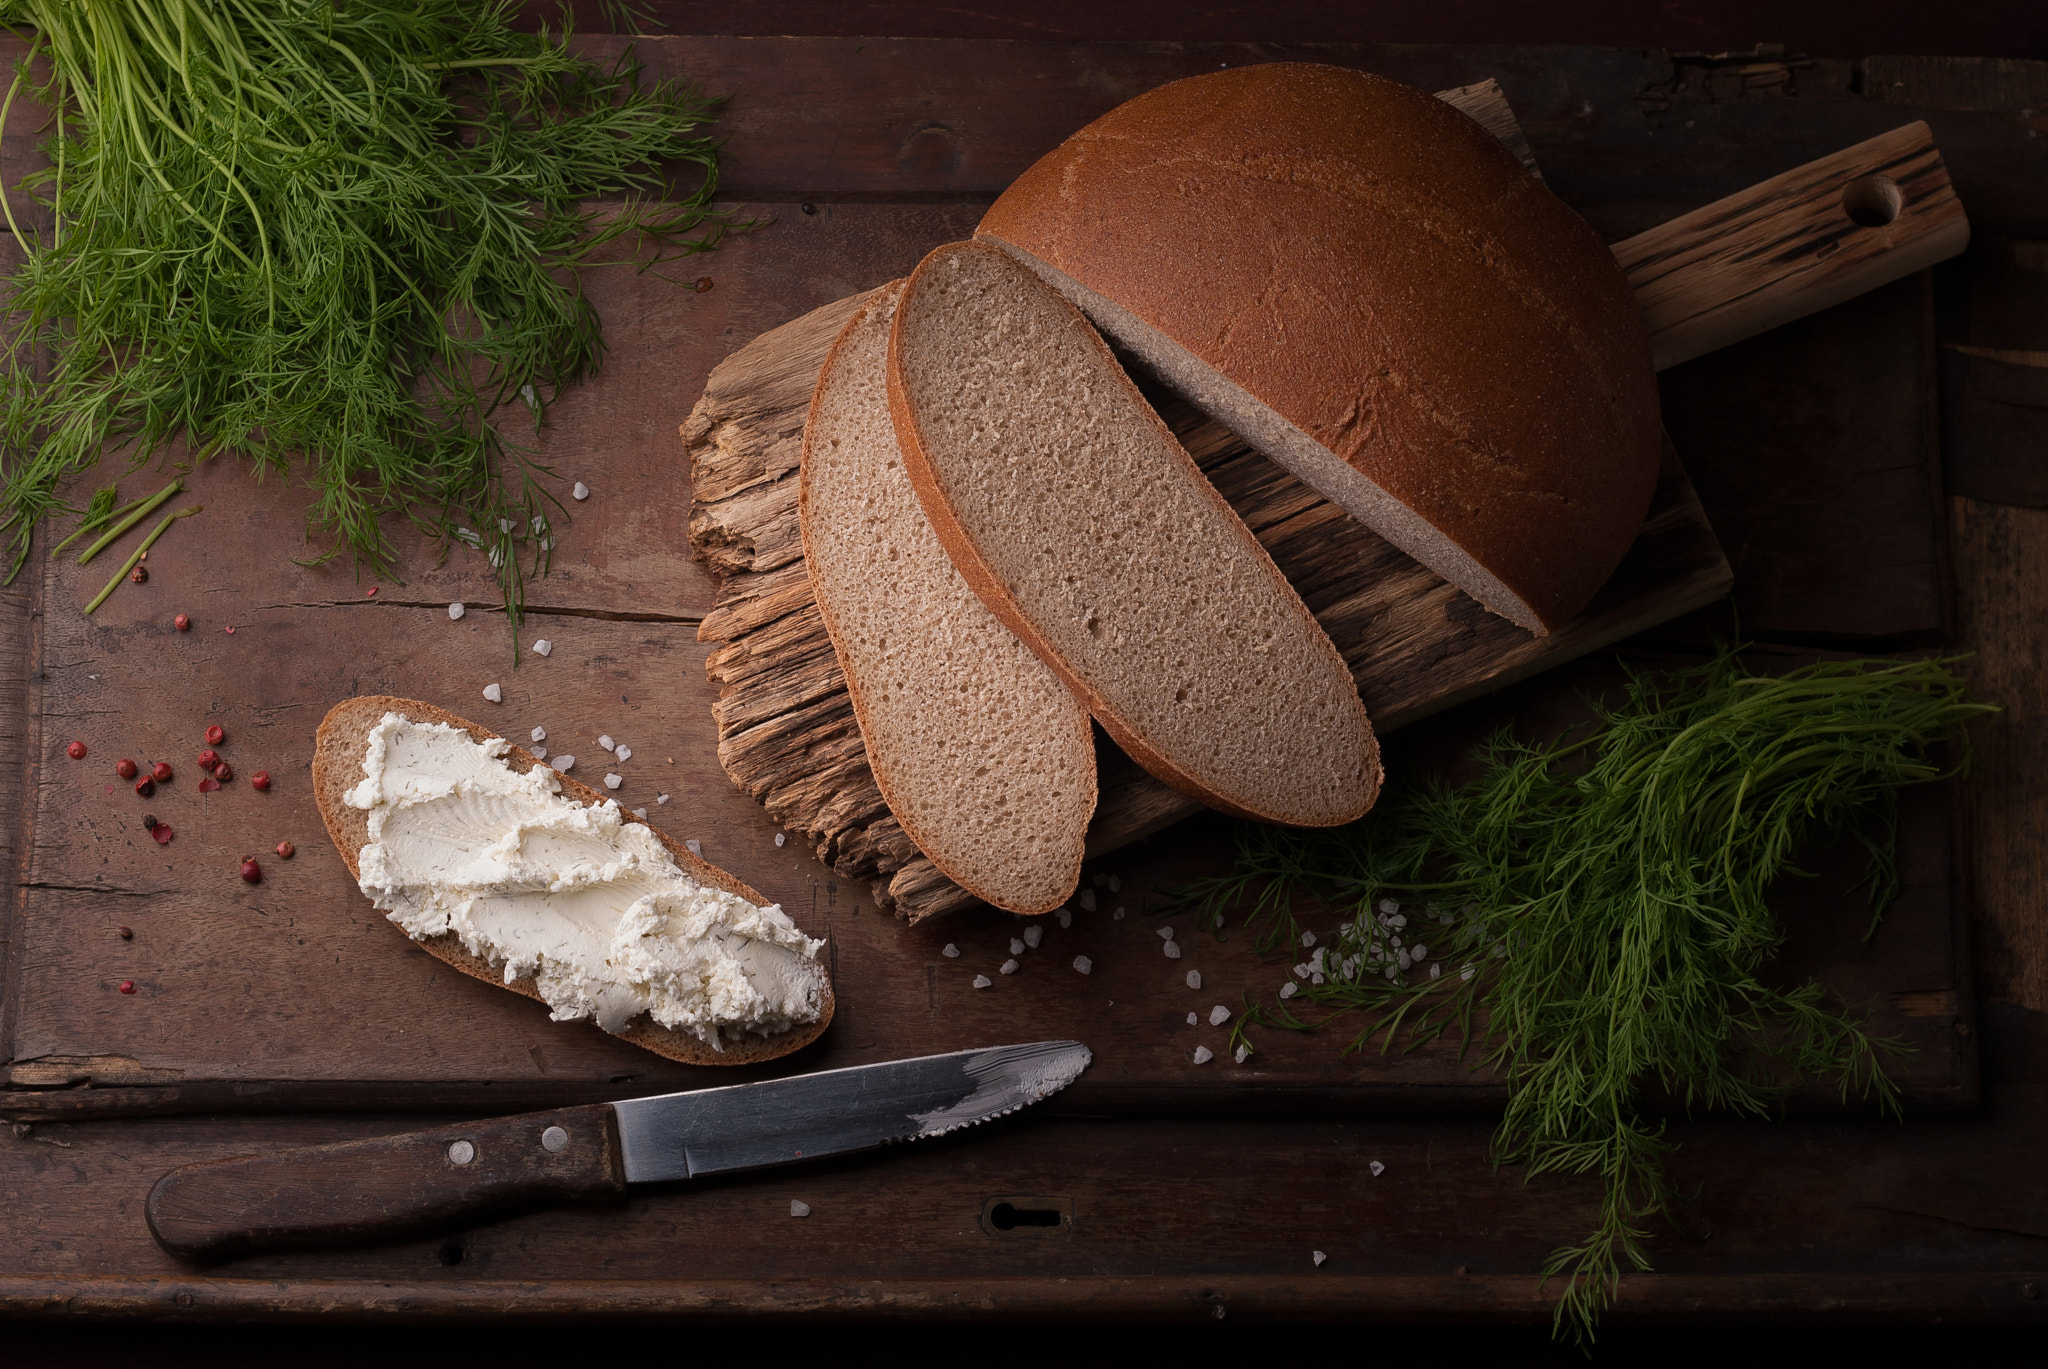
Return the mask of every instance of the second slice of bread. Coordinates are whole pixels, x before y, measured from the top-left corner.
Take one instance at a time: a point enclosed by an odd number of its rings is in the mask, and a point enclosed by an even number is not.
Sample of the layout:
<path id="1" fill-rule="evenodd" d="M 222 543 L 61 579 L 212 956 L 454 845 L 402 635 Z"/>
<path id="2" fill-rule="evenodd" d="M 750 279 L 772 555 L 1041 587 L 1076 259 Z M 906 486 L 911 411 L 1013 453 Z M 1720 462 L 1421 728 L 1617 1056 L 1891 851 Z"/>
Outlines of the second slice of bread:
<path id="1" fill-rule="evenodd" d="M 345 700 L 331 709 L 318 729 L 312 773 L 316 803 L 324 822 L 352 877 L 360 878 L 359 854 L 369 840 L 368 813 L 344 803 L 346 793 L 363 779 L 363 762 L 370 730 L 390 711 L 420 723 L 440 723 L 463 729 L 480 742 L 498 735 L 429 703 L 391 696 L 363 696 Z M 724 1041 L 720 1051 L 690 1033 L 664 1027 L 644 1015 L 620 1034 L 620 1038 L 679 1062 L 697 1065 L 751 1064 L 786 1055 L 817 1039 L 832 1019 L 835 1003 L 832 986 L 820 967 L 821 1012 L 817 1021 L 774 1036 L 744 1036 Z M 530 976 L 507 984 L 500 969 L 467 951 L 452 931 L 416 944 L 460 972 L 537 1000 L 542 999 Z M 740 880 L 699 857 L 658 829 L 653 830 L 689 878 L 765 906 L 769 900 Z M 557 776 L 564 796 L 590 805 L 605 802 L 604 797 L 564 774 Z M 514 772 L 523 773 L 542 763 L 522 747 L 510 744 L 504 759 Z"/>
<path id="2" fill-rule="evenodd" d="M 1043 913 L 1059 905 L 1077 885 L 1097 789 L 1089 715 L 1060 681 L 972 592 L 937 539 L 905 472 L 888 408 L 886 366 L 889 331 L 901 282 L 883 288 L 845 325 L 822 370 L 805 427 L 799 509 L 805 553 L 820 609 L 841 663 L 876 782 L 905 833 L 942 872 L 978 898 L 1015 913 Z"/>
<path id="3" fill-rule="evenodd" d="M 1204 803 L 1241 816 L 1307 827 L 1354 821 L 1372 806 L 1381 778 L 1378 748 L 1354 682 L 1341 656 L 1258 542 L 1154 413 L 1078 309 L 1003 251 L 982 242 L 938 247 L 913 272 L 897 308 L 889 345 L 888 396 L 908 474 L 941 541 L 970 585 L 1002 620 L 1062 677 L 1116 741 L 1153 775 Z"/>

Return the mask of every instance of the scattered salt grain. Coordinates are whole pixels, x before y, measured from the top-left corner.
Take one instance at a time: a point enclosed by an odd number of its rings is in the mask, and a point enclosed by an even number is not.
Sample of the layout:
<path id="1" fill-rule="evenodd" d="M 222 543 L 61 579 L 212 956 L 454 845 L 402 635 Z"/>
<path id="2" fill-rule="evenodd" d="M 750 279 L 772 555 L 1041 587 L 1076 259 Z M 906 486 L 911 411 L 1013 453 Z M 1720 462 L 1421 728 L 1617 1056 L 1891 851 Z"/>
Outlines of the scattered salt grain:
<path id="1" fill-rule="evenodd" d="M 1165 940 L 1169 941 L 1173 939 L 1174 933 L 1173 929 L 1169 926 L 1155 929 L 1158 936 Z"/>
<path id="2" fill-rule="evenodd" d="M 669 795 L 665 793 L 657 795 L 657 805 L 665 805 L 669 800 Z"/>
<path id="3" fill-rule="evenodd" d="M 1313 966 L 1304 963 L 1294 965 L 1292 973 L 1299 979 L 1307 979 L 1313 971 Z"/>
<path id="4" fill-rule="evenodd" d="M 1126 910 L 1120 906 L 1114 909 L 1113 916 L 1113 920 L 1122 920 L 1126 914 Z"/>
<path id="5" fill-rule="evenodd" d="M 644 807 L 631 810 L 634 816 L 641 821 L 645 821 L 647 817 L 647 810 Z"/>
<path id="6" fill-rule="evenodd" d="M 1076 957 L 1072 963 L 1075 970 L 1084 975 L 1092 973 L 1092 962 L 1090 958 L 1084 955 Z"/>
<path id="7" fill-rule="evenodd" d="M 547 736 L 546 731 L 544 727 L 536 726 L 531 730 L 530 737 L 531 741 L 537 743 L 545 741 Z"/>
<path id="8" fill-rule="evenodd" d="M 1041 944 L 1044 928 L 1039 925 L 1033 925 L 1026 928 L 1023 934 L 1024 943 L 1029 947 L 1035 949 Z"/>
<path id="9" fill-rule="evenodd" d="M 531 749 L 536 760 L 545 760 L 547 755 L 547 747 L 537 745 Z"/>
<path id="10" fill-rule="evenodd" d="M 566 772 L 572 768 L 576 758 L 571 754 L 558 754 L 548 762 L 557 772 Z"/>
<path id="11" fill-rule="evenodd" d="M 972 982 L 972 987 L 976 989 L 985 989 L 991 986 L 993 981 L 984 975 L 977 975 Z"/>
<path id="12" fill-rule="evenodd" d="M 610 751 L 614 750 L 615 744 L 613 739 L 608 735 L 601 735 L 598 739 L 598 745 L 603 749 Z"/>
<path id="13" fill-rule="evenodd" d="M 1427 959 L 1426 947 L 1420 944 L 1417 944 L 1410 948 L 1411 955 L 1415 961 L 1419 962 Z"/>
<path id="14" fill-rule="evenodd" d="M 1190 969 L 1186 975 L 1186 982 L 1188 989 L 1197 990 L 1201 989 L 1202 978 L 1199 971 Z"/>
<path id="15" fill-rule="evenodd" d="M 579 481 L 574 484 L 571 492 L 573 498 L 579 501 L 586 500 L 590 494 L 588 487 L 583 482 Z"/>
<path id="16" fill-rule="evenodd" d="M 1476 966 L 1468 965 L 1461 972 L 1461 977 L 1463 980 L 1470 981 L 1476 973 Z"/>
<path id="17" fill-rule="evenodd" d="M 1368 1168 L 1373 1176 L 1377 1177 L 1383 1173 L 1385 1169 L 1385 1165 L 1379 1161 L 1375 1160 L 1370 1162 Z"/>
<path id="18" fill-rule="evenodd" d="M 622 776 L 615 773 L 607 773 L 604 777 L 604 783 L 609 790 L 616 790 L 622 785 Z"/>
<path id="19" fill-rule="evenodd" d="M 1068 909 L 1063 907 L 1056 910 L 1055 916 L 1063 929 L 1072 927 L 1072 912 Z"/>
<path id="20" fill-rule="evenodd" d="M 1009 945 L 1010 953 L 1014 956 L 1019 956 L 1023 954 L 1026 948 L 1024 942 L 1017 938 L 1011 938 Z"/>
<path id="21" fill-rule="evenodd" d="M 1190 1012 L 1187 1016 L 1187 1024 L 1190 1026 L 1196 1026 L 1200 1023 L 1196 1012 Z"/>
<path id="22" fill-rule="evenodd" d="M 448 615 L 451 620 L 459 620 L 463 617 L 466 610 L 464 604 L 460 602 L 451 602 L 448 606 Z"/>
<path id="23" fill-rule="evenodd" d="M 783 832 L 776 832 L 774 844 L 778 849 L 786 846 L 787 834 Z"/>
<path id="24" fill-rule="evenodd" d="M 499 683 L 493 682 L 482 689 L 482 695 L 486 700 L 495 704 L 502 702 L 503 694 L 502 689 Z"/>
<path id="25" fill-rule="evenodd" d="M 695 838 L 686 840 L 685 845 L 687 850 L 701 858 L 702 854 L 701 844 L 700 840 Z"/>
<path id="26" fill-rule="evenodd" d="M 538 655 L 544 657 L 551 655 L 552 649 L 552 642 L 548 639 L 537 639 L 533 644 L 533 651 Z"/>
<path id="27" fill-rule="evenodd" d="M 1305 948 L 1313 947 L 1316 943 L 1316 937 L 1312 931 L 1304 931 L 1299 942 Z"/>
<path id="28" fill-rule="evenodd" d="M 1236 1063 L 1241 1064 L 1245 1062 L 1250 1053 L 1249 1047 L 1241 1043 L 1236 1049 L 1233 1057 Z"/>
<path id="29" fill-rule="evenodd" d="M 1312 1250 L 1312 1257 L 1315 1266 L 1319 1267 L 1324 1263 L 1327 1258 L 1325 1252 L 1318 1250 Z"/>
<path id="30" fill-rule="evenodd" d="M 1431 964 L 1430 977 L 1433 979 L 1440 977 L 1442 969 L 1440 962 Z"/>
<path id="31" fill-rule="evenodd" d="M 1282 985 L 1278 996 L 1282 999 L 1286 999 L 1291 997 L 1297 992 L 1298 986 L 1295 982 L 1290 981 Z"/>
<path id="32" fill-rule="evenodd" d="M 1382 899 L 1378 905 L 1378 911 L 1384 915 L 1391 915 L 1400 911 L 1400 905 L 1392 899 Z"/>
<path id="33" fill-rule="evenodd" d="M 1080 890 L 1077 900 L 1079 907 L 1084 911 L 1095 911 L 1097 907 L 1096 895 L 1092 888 Z"/>
<path id="34" fill-rule="evenodd" d="M 1192 1057 L 1194 1063 L 1198 1065 L 1204 1064 L 1213 1058 L 1213 1052 L 1205 1046 L 1198 1046 L 1195 1050 Z"/>
<path id="35" fill-rule="evenodd" d="M 1100 887 L 1107 883 L 1109 878 L 1105 873 L 1097 872 L 1091 875 L 1093 886 Z"/>
<path id="36" fill-rule="evenodd" d="M 630 759 L 632 752 L 629 747 L 620 744 L 616 749 L 615 754 L 618 761 L 624 762 Z"/>
<path id="37" fill-rule="evenodd" d="M 956 943 L 947 943 L 942 949 L 941 954 L 948 958 L 959 958 L 961 953 Z"/>
<path id="38" fill-rule="evenodd" d="M 1181 949 L 1177 943 L 1170 940 L 1164 943 L 1163 949 L 1167 958 L 1174 959 L 1180 959 L 1182 954 Z"/>
<path id="39" fill-rule="evenodd" d="M 1012 958 L 1005 961 L 999 968 L 999 973 L 1006 975 L 1014 974 L 1020 967 L 1018 959 Z"/>
<path id="40" fill-rule="evenodd" d="M 801 1218 L 809 1216 L 812 1211 L 811 1207 L 802 1201 L 793 1199 L 790 1203 L 789 1208 L 790 1215 L 795 1218 Z"/>
<path id="41" fill-rule="evenodd" d="M 1230 1019 L 1232 1013 L 1225 1005 L 1215 1005 L 1211 1010 L 1209 1017 L 1210 1026 L 1219 1026 Z"/>
<path id="42" fill-rule="evenodd" d="M 1120 892 L 1121 888 L 1121 877 L 1113 874 L 1108 877 L 1107 883 L 1108 887 L 1112 893 Z"/>

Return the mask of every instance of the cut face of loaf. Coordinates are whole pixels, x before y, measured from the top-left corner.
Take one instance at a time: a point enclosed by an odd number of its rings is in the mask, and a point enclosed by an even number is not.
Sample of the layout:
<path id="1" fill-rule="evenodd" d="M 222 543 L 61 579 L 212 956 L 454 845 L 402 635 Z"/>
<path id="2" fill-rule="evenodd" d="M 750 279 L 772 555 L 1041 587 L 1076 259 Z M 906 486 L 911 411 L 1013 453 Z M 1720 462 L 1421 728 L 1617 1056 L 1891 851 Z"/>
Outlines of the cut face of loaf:
<path id="1" fill-rule="evenodd" d="M 1476 122 L 1426 93 L 1354 70 L 1273 62 L 1175 81 L 1110 111 L 1028 169 L 989 209 L 976 236 L 1005 246 L 1180 393 L 1361 521 L 1497 613 L 1541 635 L 1577 613 L 1609 577 L 1639 532 L 1660 468 L 1661 430 L 1649 338 L 1628 282 L 1601 239 Z"/>
<path id="2" fill-rule="evenodd" d="M 1088 823 L 1097 799 L 1094 746 L 1087 712 L 1059 680 L 972 592 L 942 548 L 908 480 L 889 413 L 885 362 L 900 281 L 882 291 L 847 323 L 821 371 L 804 432 L 799 508 L 805 553 L 819 606 L 844 672 L 871 767 L 892 813 L 913 842 L 954 882 L 993 905 L 1018 913 L 1046 913 L 1066 899 L 1078 883 Z"/>
<path id="3" fill-rule="evenodd" d="M 1075 308 L 1000 249 L 962 242 L 934 250 L 914 272 L 898 305 L 889 351 L 889 400 L 911 480 L 952 560 L 988 606 L 1062 677 L 1116 741 L 1152 774 L 1202 802 L 1243 816 L 1310 827 L 1348 823 L 1369 809 L 1381 781 L 1377 747 L 1352 678 L 1333 645 L 1265 552 L 1126 377 L 1107 347 Z"/>

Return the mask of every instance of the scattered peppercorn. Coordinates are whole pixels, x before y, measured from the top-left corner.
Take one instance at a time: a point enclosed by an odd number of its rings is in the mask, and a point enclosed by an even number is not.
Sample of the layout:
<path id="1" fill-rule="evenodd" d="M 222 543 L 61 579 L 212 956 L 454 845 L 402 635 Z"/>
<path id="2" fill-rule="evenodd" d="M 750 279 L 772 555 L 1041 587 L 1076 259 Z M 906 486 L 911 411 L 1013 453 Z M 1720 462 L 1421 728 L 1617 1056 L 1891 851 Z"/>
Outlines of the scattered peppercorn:
<path id="1" fill-rule="evenodd" d="M 275 849 L 278 856 L 282 859 L 291 859 L 296 851 L 293 845 L 289 840 L 279 841 Z"/>
<path id="2" fill-rule="evenodd" d="M 198 790 L 202 793 L 209 793 L 218 790 L 221 786 L 218 780 L 210 776 L 206 776 L 199 781 Z"/>
<path id="3" fill-rule="evenodd" d="M 153 830 L 158 824 L 158 819 L 153 815 L 149 814 L 145 814 L 142 820 L 145 830 Z"/>
<path id="4" fill-rule="evenodd" d="M 122 940 L 132 940 L 134 935 L 133 928 L 123 925 L 118 928 L 118 934 Z"/>
<path id="5" fill-rule="evenodd" d="M 128 758 L 124 758 L 117 762 L 116 769 L 117 776 L 124 780 L 134 779 L 138 772 L 138 768 L 133 760 Z"/>
<path id="6" fill-rule="evenodd" d="M 241 863 L 240 872 L 242 880 L 252 883 L 260 882 L 262 875 L 259 864 L 253 856 L 245 856 Z"/>
<path id="7" fill-rule="evenodd" d="M 83 759 L 87 754 L 87 745 L 80 740 L 72 740 L 67 747 L 67 753 L 72 760 Z"/>
<path id="8" fill-rule="evenodd" d="M 155 789 L 154 780 L 149 776 L 145 775 L 136 783 L 135 792 L 140 796 L 146 798 L 153 796 Z"/>
<path id="9" fill-rule="evenodd" d="M 136 993 L 136 987 L 133 980 L 123 980 L 118 988 L 119 992 L 126 995 L 132 995 Z"/>
<path id="10" fill-rule="evenodd" d="M 168 844 L 172 839 L 174 834 L 170 824 L 159 822 L 151 830 L 151 834 L 159 845 Z"/>
<path id="11" fill-rule="evenodd" d="M 168 762 L 160 761 L 151 766 L 151 777 L 159 783 L 169 783 L 173 778 L 173 771 Z"/>
<path id="12" fill-rule="evenodd" d="M 233 779 L 234 775 L 231 765 L 225 762 L 221 762 L 214 769 L 214 777 L 224 783 Z"/>
<path id="13" fill-rule="evenodd" d="M 181 613 L 174 617 L 174 625 L 177 631 L 189 631 L 191 624 L 190 619 L 188 615 Z"/>
<path id="14" fill-rule="evenodd" d="M 220 763 L 220 758 L 217 752 L 209 748 L 198 753 L 195 761 L 202 769 L 211 770 Z"/>
<path id="15" fill-rule="evenodd" d="M 805 202 L 801 204 L 801 212 L 807 215 L 815 215 L 816 211 L 815 205 L 809 202 Z"/>
<path id="16" fill-rule="evenodd" d="M 267 791 L 271 783 L 271 779 L 267 771 L 259 770 L 252 775 L 250 781 L 252 787 L 260 791 Z"/>
<path id="17" fill-rule="evenodd" d="M 698 277 L 694 284 L 694 290 L 699 293 L 707 292 L 713 288 L 713 279 L 708 276 Z"/>
<path id="18" fill-rule="evenodd" d="M 129 578 L 133 583 L 140 584 L 146 583 L 149 578 L 147 568 L 138 563 L 130 573 Z"/>
<path id="19" fill-rule="evenodd" d="M 205 734 L 205 740 L 211 746 L 217 746 L 223 743 L 225 739 L 225 733 L 223 728 L 218 724 L 207 727 Z"/>

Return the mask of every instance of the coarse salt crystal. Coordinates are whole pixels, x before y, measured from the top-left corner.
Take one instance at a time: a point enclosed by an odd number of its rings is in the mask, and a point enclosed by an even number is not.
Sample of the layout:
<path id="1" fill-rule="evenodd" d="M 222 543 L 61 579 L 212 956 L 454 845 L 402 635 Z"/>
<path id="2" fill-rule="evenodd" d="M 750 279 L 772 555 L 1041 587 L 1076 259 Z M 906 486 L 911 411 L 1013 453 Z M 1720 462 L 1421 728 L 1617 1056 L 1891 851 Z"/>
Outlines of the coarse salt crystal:
<path id="1" fill-rule="evenodd" d="M 460 620 L 466 611 L 464 603 L 459 602 L 451 602 L 448 606 L 448 615 L 451 620 Z"/>
<path id="2" fill-rule="evenodd" d="M 1174 930 L 1169 926 L 1155 929 L 1158 936 L 1165 940 L 1173 940 Z"/>
<path id="3" fill-rule="evenodd" d="M 1385 1169 L 1385 1165 L 1379 1161 L 1375 1160 L 1370 1162 L 1368 1168 L 1373 1176 L 1377 1177 L 1383 1173 Z"/>
<path id="4" fill-rule="evenodd" d="M 1432 963 L 1430 971 L 1430 976 L 1432 979 L 1440 977 L 1442 971 L 1442 967 L 1440 963 Z"/>
<path id="5" fill-rule="evenodd" d="M 1400 911 L 1400 904 L 1390 899 L 1382 899 L 1378 905 L 1378 911 L 1382 914 L 1391 915 Z"/>
<path id="6" fill-rule="evenodd" d="M 1313 947 L 1316 943 L 1316 937 L 1312 931 L 1304 931 L 1299 942 L 1305 948 Z"/>
<path id="7" fill-rule="evenodd" d="M 1126 914 L 1126 910 L 1120 906 L 1113 910 L 1113 920 L 1122 920 Z"/>
<path id="8" fill-rule="evenodd" d="M 1325 975 L 1319 972 L 1312 974 L 1310 982 L 1313 984 L 1318 985 L 1325 983 Z"/>
<path id="9" fill-rule="evenodd" d="M 1293 974 L 1299 979 L 1307 979 L 1313 971 L 1313 967 L 1307 963 L 1296 964 L 1293 968 Z"/>
<path id="10" fill-rule="evenodd" d="M 538 655 L 544 657 L 551 655 L 552 649 L 552 642 L 548 639 L 537 639 L 533 644 L 533 651 Z"/>
<path id="11" fill-rule="evenodd" d="M 777 848 L 781 848 L 785 846 L 787 839 L 787 834 L 783 832 L 777 832 L 775 835 L 774 843 Z"/>
<path id="12" fill-rule="evenodd" d="M 961 953 L 956 943 L 947 943 L 942 949 L 941 954 L 948 958 L 959 958 Z"/>
<path id="13" fill-rule="evenodd" d="M 1063 907 L 1056 910 L 1055 915 L 1060 925 L 1063 929 L 1071 927 L 1072 915 L 1069 909 Z"/>
<path id="14" fill-rule="evenodd" d="M 1072 967 L 1078 972 L 1085 975 L 1092 973 L 1092 962 L 1090 958 L 1084 955 L 1075 957 Z"/>
<path id="15" fill-rule="evenodd" d="M 1016 938 L 1012 938 L 1009 943 L 1009 947 L 1010 953 L 1014 956 L 1021 956 L 1024 952 L 1026 948 L 1024 942 L 1020 939 Z"/>
<path id="16" fill-rule="evenodd" d="M 608 735 L 601 735 L 598 739 L 598 745 L 603 749 L 610 751 L 614 750 L 615 744 L 613 739 Z"/>
<path id="17" fill-rule="evenodd" d="M 1084 911 L 1095 911 L 1097 907 L 1096 895 L 1092 888 L 1081 889 L 1077 898 L 1078 906 Z"/>
<path id="18" fill-rule="evenodd" d="M 1219 1026 L 1231 1017 L 1231 1012 L 1225 1005 L 1215 1005 L 1211 1010 L 1209 1017 L 1210 1026 Z"/>
<path id="19" fill-rule="evenodd" d="M 1476 967 L 1468 964 L 1461 972 L 1461 978 L 1469 982 L 1474 976 L 1476 972 Z"/>
<path id="20" fill-rule="evenodd" d="M 669 795 L 665 793 L 657 795 L 656 805 L 665 805 L 669 800 Z"/>
<path id="21" fill-rule="evenodd" d="M 1415 961 L 1419 962 L 1427 959 L 1426 947 L 1420 944 L 1417 944 L 1410 948 L 1411 955 Z"/>
<path id="22" fill-rule="evenodd" d="M 630 759 L 632 752 L 630 748 L 620 744 L 616 749 L 615 753 L 617 761 L 624 762 Z"/>
<path id="23" fill-rule="evenodd" d="M 1239 1064 L 1244 1063 L 1250 1053 L 1248 1045 L 1240 1044 L 1236 1049 L 1234 1053 L 1234 1060 Z"/>
<path id="24" fill-rule="evenodd" d="M 972 987 L 976 989 L 984 989 L 991 986 L 993 981 L 984 975 L 977 975 L 972 982 Z"/>
<path id="25" fill-rule="evenodd" d="M 579 481 L 574 484 L 571 492 L 573 498 L 579 501 L 586 500 L 590 494 L 589 488 L 583 482 Z"/>
<path id="26" fill-rule="evenodd" d="M 1296 992 L 1299 986 L 1294 982 L 1290 981 L 1283 984 L 1278 996 L 1282 999 L 1286 999 L 1292 997 Z"/>
<path id="27" fill-rule="evenodd" d="M 502 702 L 503 694 L 499 683 L 493 682 L 482 689 L 483 698 L 495 704 Z"/>
<path id="28" fill-rule="evenodd" d="M 1177 943 L 1172 941 L 1166 941 L 1163 948 L 1166 958 L 1175 959 L 1181 958 L 1181 949 Z"/>
<path id="29" fill-rule="evenodd" d="M 1105 874 L 1100 872 L 1094 872 L 1091 877 L 1094 886 L 1100 887 L 1107 883 L 1109 877 Z"/>
<path id="30" fill-rule="evenodd" d="M 536 726 L 531 730 L 530 739 L 533 742 L 538 743 L 546 740 L 547 734 L 544 727 Z"/>
<path id="31" fill-rule="evenodd" d="M 1405 971 L 1410 968 L 1413 962 L 1410 953 L 1404 949 L 1399 953 L 1399 964 L 1401 969 Z"/>
<path id="32" fill-rule="evenodd" d="M 559 772 L 566 772 L 572 768 L 576 758 L 571 754 L 564 754 L 555 755 L 548 763 Z"/>
<path id="33" fill-rule="evenodd" d="M 686 840 L 685 845 L 687 850 L 701 858 L 702 854 L 701 844 L 700 840 L 695 838 Z"/>
<path id="34" fill-rule="evenodd" d="M 1198 1046 L 1195 1050 L 1192 1057 L 1194 1063 L 1198 1065 L 1204 1064 L 1213 1058 L 1213 1052 L 1205 1046 Z"/>
<path id="35" fill-rule="evenodd" d="M 1024 944 L 1035 949 L 1040 945 L 1043 937 L 1043 927 L 1039 925 L 1033 925 L 1026 928 L 1023 934 Z"/>
<path id="36" fill-rule="evenodd" d="M 616 790 L 622 785 L 622 776 L 615 773 L 607 773 L 604 777 L 604 783 L 609 790 Z"/>
<path id="37" fill-rule="evenodd" d="M 1187 1025 L 1192 1026 L 1198 1025 L 1198 1015 L 1194 1012 L 1190 1012 L 1187 1016 Z"/>
<path id="38" fill-rule="evenodd" d="M 811 1207 L 800 1200 L 791 1199 L 789 1210 L 791 1216 L 797 1218 L 807 1217 L 812 1211 Z"/>
<path id="39" fill-rule="evenodd" d="M 643 821 L 647 818 L 647 810 L 643 807 L 631 810 L 635 817 Z"/>
<path id="40" fill-rule="evenodd" d="M 1189 989 L 1196 990 L 1201 989 L 1202 978 L 1199 971 L 1191 969 L 1186 973 L 1186 984 Z"/>
<path id="41" fill-rule="evenodd" d="M 1327 1258 L 1325 1252 L 1318 1250 L 1312 1250 L 1312 1257 L 1315 1266 L 1319 1267 L 1324 1263 Z"/>
<path id="42" fill-rule="evenodd" d="M 1108 887 L 1112 893 L 1120 892 L 1122 883 L 1119 876 L 1113 874 L 1108 877 L 1107 883 Z"/>
<path id="43" fill-rule="evenodd" d="M 545 760 L 548 752 L 546 747 L 538 745 L 532 748 L 532 753 L 536 760 Z"/>
<path id="44" fill-rule="evenodd" d="M 1014 974 L 1020 967 L 1019 962 L 1015 957 L 1005 961 L 999 968 L 999 973 L 1006 975 Z"/>

